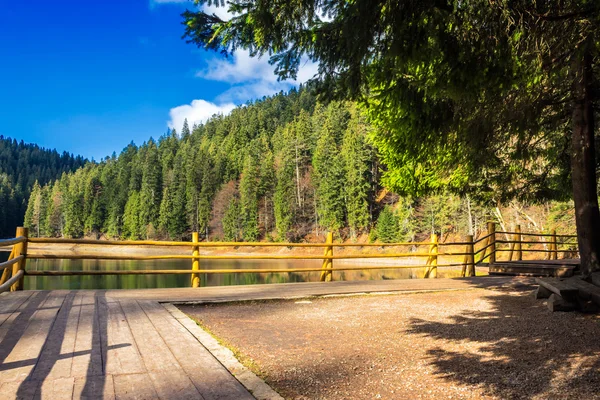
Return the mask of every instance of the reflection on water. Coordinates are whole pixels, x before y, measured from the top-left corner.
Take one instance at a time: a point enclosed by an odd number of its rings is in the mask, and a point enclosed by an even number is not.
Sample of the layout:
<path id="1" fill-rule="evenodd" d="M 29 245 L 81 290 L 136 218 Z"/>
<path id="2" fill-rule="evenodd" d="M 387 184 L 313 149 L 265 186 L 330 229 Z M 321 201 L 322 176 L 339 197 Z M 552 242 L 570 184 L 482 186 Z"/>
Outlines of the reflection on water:
<path id="1" fill-rule="evenodd" d="M 24 289 L 50 290 L 63 289 L 119 289 L 157 288 L 190 287 L 190 275 L 109 275 L 105 276 L 29 276 L 25 278 Z M 117 260 L 37 260 L 29 259 L 26 270 L 91 271 L 100 270 L 191 269 L 191 260 L 163 260 L 141 261 Z M 275 273 L 213 274 L 201 274 L 202 286 L 211 286 L 318 281 L 320 276 L 319 272 L 290 273 Z M 231 269 L 270 268 L 283 270 L 293 268 L 320 268 L 321 260 L 201 260 L 201 269 Z M 334 280 L 371 280 L 413 278 L 423 278 L 423 269 L 397 269 L 357 271 L 340 271 L 333 274 Z M 451 277 L 458 276 L 459 272 L 440 269 L 438 273 L 439 277 Z M 361 266 L 361 264 L 350 265 L 345 262 L 344 266 Z"/>

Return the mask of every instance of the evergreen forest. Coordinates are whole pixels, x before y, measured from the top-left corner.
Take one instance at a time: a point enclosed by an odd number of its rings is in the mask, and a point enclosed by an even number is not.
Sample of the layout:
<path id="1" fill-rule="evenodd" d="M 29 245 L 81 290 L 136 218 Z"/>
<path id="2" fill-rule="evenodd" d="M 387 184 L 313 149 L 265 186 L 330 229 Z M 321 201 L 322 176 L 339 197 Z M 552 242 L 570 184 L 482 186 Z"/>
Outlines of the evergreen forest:
<path id="1" fill-rule="evenodd" d="M 204 124 L 189 126 L 186 122 L 180 132 L 170 129 L 156 140 L 151 138 L 140 146 L 131 143 L 119 155 L 115 153 L 101 161 L 84 163 L 81 159 L 65 158 L 60 171 L 26 175 L 39 177 L 37 182 L 17 182 L 32 191 L 25 213 L 25 225 L 29 227 L 32 236 L 186 240 L 197 230 L 204 241 L 322 241 L 324 231 L 334 231 L 338 239 L 389 242 L 419 239 L 433 233 L 442 234 L 442 240 L 450 234 L 479 234 L 489 218 L 504 224 L 522 223 L 537 231 L 558 227 L 564 232 L 574 230 L 572 205 L 568 203 L 550 203 L 531 205 L 513 202 L 502 206 L 492 202 L 478 203 L 466 196 L 444 193 L 417 198 L 400 196 L 381 186 L 381 174 L 386 171 L 370 138 L 372 129 L 357 103 L 343 101 L 319 102 L 310 90 L 301 88 L 240 106 L 227 116 L 216 115 Z"/>
<path id="2" fill-rule="evenodd" d="M 65 173 L 72 172 L 83 166 L 86 162 L 80 155 L 76 157 L 71 154 L 64 152 L 60 154 L 55 150 L 48 150 L 33 144 L 26 144 L 21 141 L 0 136 L 0 237 L 14 237 L 16 226 L 23 224 L 23 220 L 31 190 L 35 182 L 42 185 L 53 182 Z"/>

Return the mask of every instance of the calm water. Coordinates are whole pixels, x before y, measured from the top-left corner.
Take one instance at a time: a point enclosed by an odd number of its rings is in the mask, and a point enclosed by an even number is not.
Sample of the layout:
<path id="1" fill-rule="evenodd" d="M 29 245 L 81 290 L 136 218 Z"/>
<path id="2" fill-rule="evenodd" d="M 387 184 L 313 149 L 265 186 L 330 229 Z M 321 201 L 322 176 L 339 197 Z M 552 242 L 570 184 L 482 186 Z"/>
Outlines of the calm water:
<path id="1" fill-rule="evenodd" d="M 110 289 L 165 288 L 190 286 L 190 275 L 114 275 L 110 276 L 27 276 L 24 283 L 25 289 Z M 177 269 L 191 269 L 191 260 L 164 260 L 142 261 L 110 260 L 27 260 L 27 270 L 58 270 L 62 271 L 79 270 L 91 271 L 96 270 Z M 201 274 L 202 286 L 211 286 L 253 284 L 319 281 L 320 272 L 283 273 Z M 284 270 L 291 268 L 320 268 L 321 260 L 201 260 L 201 268 L 208 269 L 275 268 Z M 370 280 L 412 278 L 420 278 L 424 274 L 422 269 L 377 270 L 334 272 L 334 280 Z M 457 276 L 457 272 L 440 269 L 439 276 Z M 343 264 L 350 266 L 360 266 L 360 264 Z"/>

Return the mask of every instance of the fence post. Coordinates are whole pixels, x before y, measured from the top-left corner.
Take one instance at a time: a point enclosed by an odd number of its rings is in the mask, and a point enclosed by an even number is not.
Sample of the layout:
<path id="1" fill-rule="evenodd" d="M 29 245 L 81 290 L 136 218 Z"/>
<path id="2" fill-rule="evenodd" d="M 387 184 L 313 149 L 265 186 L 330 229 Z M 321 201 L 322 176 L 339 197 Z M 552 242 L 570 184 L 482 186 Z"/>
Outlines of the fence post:
<path id="1" fill-rule="evenodd" d="M 332 273 L 331 269 L 333 268 L 333 260 L 328 258 L 323 260 L 321 276 L 320 277 L 320 281 L 328 281 L 326 282 L 332 281 Z M 333 256 L 333 246 L 326 246 L 324 256 Z M 326 238 L 326 244 L 333 244 L 333 232 L 328 232 Z"/>
<path id="2" fill-rule="evenodd" d="M 552 248 L 551 259 L 553 260 L 557 260 L 558 253 L 557 244 L 557 235 L 556 230 L 555 228 L 552 232 Z"/>
<path id="3" fill-rule="evenodd" d="M 25 271 L 26 264 L 27 246 L 28 232 L 28 228 L 21 227 L 17 227 L 16 232 L 16 237 L 25 237 L 25 241 L 19 243 L 14 246 L 14 257 L 17 257 L 23 254 L 24 258 L 22 260 L 13 265 L 12 275 L 14 276 L 21 270 Z M 23 289 L 23 277 L 20 279 L 11 286 L 11 291 L 17 291 Z"/>
<path id="4" fill-rule="evenodd" d="M 467 260 L 467 275 L 465 276 L 475 276 L 475 259 L 474 240 L 473 235 L 467 235 L 466 238 L 467 245 L 466 250 L 467 256 L 466 254 Z"/>
<path id="5" fill-rule="evenodd" d="M 199 273 L 192 273 L 191 278 L 191 285 L 194 289 L 200 287 L 201 282 Z M 192 270 L 195 271 L 199 270 L 199 258 L 194 258 L 192 262 Z M 192 232 L 192 243 L 197 244 L 199 240 L 199 232 Z M 199 246 L 193 246 L 193 256 L 199 256 Z"/>
<path id="6" fill-rule="evenodd" d="M 5 268 L 0 278 L 0 285 L 4 284 L 10 277 L 11 269 L 9 268 Z M 14 257 L 14 245 L 8 257 L 7 261 L 13 259 Z"/>
<path id="7" fill-rule="evenodd" d="M 521 262 L 522 258 L 522 240 L 521 229 L 520 225 L 516 225 L 515 230 L 516 231 L 515 238 L 516 242 L 515 244 L 516 256 L 516 260 Z"/>
<path id="8" fill-rule="evenodd" d="M 437 278 L 438 246 L 438 237 L 436 234 L 432 234 L 430 240 L 429 257 L 428 262 L 429 266 L 426 270 L 424 278 Z"/>
<path id="9" fill-rule="evenodd" d="M 490 255 L 489 260 L 489 264 L 492 264 L 496 262 L 496 237 L 495 233 L 496 229 L 496 223 L 494 222 L 488 222 L 487 225 L 487 229 L 489 236 L 490 234 L 489 241 Z"/>

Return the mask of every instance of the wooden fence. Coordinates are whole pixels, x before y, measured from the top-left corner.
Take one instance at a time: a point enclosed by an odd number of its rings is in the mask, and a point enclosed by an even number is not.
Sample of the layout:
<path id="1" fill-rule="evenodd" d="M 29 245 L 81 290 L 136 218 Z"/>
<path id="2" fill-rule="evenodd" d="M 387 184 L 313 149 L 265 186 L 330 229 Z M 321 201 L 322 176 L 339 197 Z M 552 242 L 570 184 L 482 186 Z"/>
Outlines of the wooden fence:
<path id="1" fill-rule="evenodd" d="M 557 259 L 559 254 L 577 253 L 575 235 L 557 235 L 555 230 L 550 234 L 522 233 L 518 226 L 514 232 L 497 232 L 495 223 L 489 222 L 487 233 L 475 240 L 472 236 L 467 236 L 463 242 L 438 242 L 438 235 L 431 235 L 429 242 L 370 243 L 333 243 L 333 233 L 327 234 L 325 243 L 288 243 L 274 242 L 260 243 L 238 242 L 199 242 L 197 233 L 192 233 L 192 242 L 178 241 L 119 241 L 49 238 L 29 238 L 27 228 L 17 227 L 15 238 L 0 240 L 0 247 L 12 246 L 8 260 L 0 265 L 0 292 L 22 290 L 24 276 L 126 275 L 169 274 L 187 274 L 191 276 L 191 287 L 200 287 L 200 274 L 253 273 L 288 273 L 321 272 L 320 281 L 332 281 L 334 271 L 365 270 L 380 270 L 410 268 L 425 268 L 424 278 L 437 278 L 438 268 L 461 268 L 461 276 L 475 276 L 475 267 L 486 262 L 495 263 L 499 257 L 508 260 L 523 260 L 523 253 L 535 254 L 546 253 L 548 259 Z M 106 260 L 143 260 L 190 259 L 192 269 L 148 270 L 55 271 L 27 271 L 26 259 L 83 259 Z M 77 254 L 40 252 L 28 254 L 28 243 L 35 244 L 55 245 L 64 244 L 97 246 L 101 249 L 110 246 L 191 247 L 191 255 L 125 255 L 97 252 L 82 252 Z M 241 269 L 201 269 L 202 260 L 212 260 L 216 259 L 259 260 L 299 259 L 304 260 L 317 259 L 323 261 L 320 268 L 307 268 L 275 269 L 271 268 Z M 237 254 L 221 255 L 200 255 L 200 248 L 234 248 L 253 247 L 324 248 L 324 255 L 241 255 Z M 382 258 L 421 258 L 425 260 L 424 264 L 358 266 L 333 265 L 335 260 L 348 259 L 377 259 Z M 413 248 L 418 250 L 389 253 L 347 254 L 335 255 L 334 248 L 357 248 L 361 247 Z M 451 259 L 451 262 L 439 263 L 440 258 Z M 426 246 L 427 251 L 417 251 Z"/>

